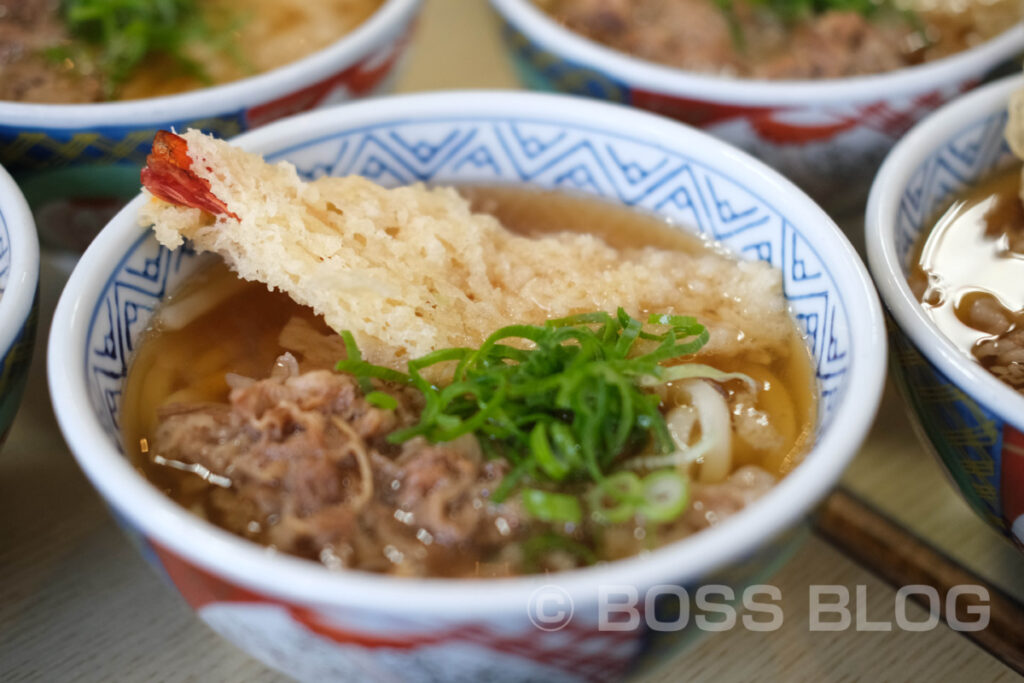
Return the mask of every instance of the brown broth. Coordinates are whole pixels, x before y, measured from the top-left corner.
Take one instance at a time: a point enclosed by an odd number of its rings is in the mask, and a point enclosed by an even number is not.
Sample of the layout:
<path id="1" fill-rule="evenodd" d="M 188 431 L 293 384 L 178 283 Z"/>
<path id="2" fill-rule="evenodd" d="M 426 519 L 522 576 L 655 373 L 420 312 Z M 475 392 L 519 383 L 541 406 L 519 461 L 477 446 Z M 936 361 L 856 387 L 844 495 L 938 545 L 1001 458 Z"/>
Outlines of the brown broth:
<path id="1" fill-rule="evenodd" d="M 193 40 L 183 48 L 189 58 L 202 65 L 203 73 L 199 76 L 171 56 L 154 53 L 147 57 L 112 94 L 100 67 L 80 55 L 78 48 L 68 51 L 71 56 L 57 60 L 47 55 L 48 51 L 73 45 L 56 0 L 15 0 L 0 7 L 0 100 L 51 103 L 85 103 L 109 99 L 128 100 L 173 94 L 236 80 L 286 65 L 330 45 L 362 23 L 380 7 L 384 0 L 318 0 L 312 3 L 301 0 L 199 0 L 196 7 L 213 34 L 224 39 L 222 46 L 207 40 Z"/>
<path id="2" fill-rule="evenodd" d="M 1016 167 L 986 180 L 962 195 L 936 220 L 932 229 L 921 236 L 915 248 L 908 283 L 925 310 L 943 333 L 958 346 L 998 375 L 1004 375 L 993 351 L 1001 345 L 1003 354 L 1024 327 L 1024 208 L 1019 197 L 1021 169 Z M 1016 383 L 1003 376 L 1004 380 L 1021 389 Z"/>
<path id="3" fill-rule="evenodd" d="M 381 6 L 384 0 L 318 0 L 312 3 L 292 0 L 205 0 L 202 5 L 219 25 L 227 25 L 239 58 L 201 46 L 192 49 L 195 58 L 204 65 L 213 84 L 225 83 L 280 67 L 305 57 L 332 44 L 361 24 Z M 173 94 L 203 87 L 211 84 L 188 74 L 182 74 L 179 66 L 171 60 L 155 58 L 148 61 L 124 86 L 119 99 L 134 99 Z"/>
<path id="4" fill-rule="evenodd" d="M 127 450 L 136 466 L 147 478 L 182 505 L 202 516 L 211 517 L 206 501 L 213 487 L 193 472 L 157 464 L 148 449 L 157 425 L 157 408 L 172 403 L 227 402 L 226 372 L 251 377 L 266 377 L 276 357 L 286 350 L 278 342 L 278 332 L 293 315 L 303 317 L 323 333 L 329 332 L 325 324 L 309 310 L 258 283 L 242 283 L 218 261 L 193 278 L 182 289 L 169 297 L 140 343 L 124 386 L 121 420 Z M 700 238 L 671 227 L 660 218 L 598 200 L 568 194 L 515 188 L 472 186 L 462 190 L 478 210 L 495 214 L 510 229 L 527 234 L 569 230 L 596 234 L 617 247 L 649 245 L 692 252 L 709 248 Z M 766 414 L 780 436 L 773 449 L 756 449 L 739 438 L 733 438 L 733 469 L 754 463 L 776 476 L 783 476 L 800 462 L 813 437 L 817 399 L 812 361 L 806 346 L 794 323 L 786 354 L 765 362 L 761 358 L 709 357 L 701 360 L 725 371 L 746 373 L 762 385 L 754 407 Z M 180 329 L 170 330 L 160 322 L 162 313 L 197 296 L 217 297 L 221 301 Z M 471 570 L 449 557 L 446 575 L 466 574 Z M 659 544 L 690 533 L 681 527 L 660 534 Z M 616 557 L 637 552 L 647 547 L 639 539 Z"/>

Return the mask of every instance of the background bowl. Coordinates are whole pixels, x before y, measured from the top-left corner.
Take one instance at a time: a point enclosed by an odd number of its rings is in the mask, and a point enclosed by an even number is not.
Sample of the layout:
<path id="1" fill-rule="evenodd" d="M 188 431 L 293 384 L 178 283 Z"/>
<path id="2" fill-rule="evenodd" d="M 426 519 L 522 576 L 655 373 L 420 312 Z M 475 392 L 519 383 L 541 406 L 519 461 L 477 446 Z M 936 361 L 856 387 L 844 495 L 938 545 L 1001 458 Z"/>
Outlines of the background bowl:
<path id="1" fill-rule="evenodd" d="M 0 101 L 0 161 L 18 181 L 36 215 L 43 242 L 81 250 L 110 216 L 138 191 L 138 174 L 156 131 L 163 129 L 197 127 L 225 138 L 300 111 L 377 93 L 390 87 L 395 68 L 409 43 L 421 0 L 387 0 L 369 19 L 333 44 L 293 63 L 238 81 L 172 95 L 135 100 L 80 104 L 41 104 Z"/>
<path id="2" fill-rule="evenodd" d="M 592 96 L 653 111 L 702 128 L 750 152 L 792 179 L 830 212 L 841 213 L 861 209 L 876 170 L 891 146 L 915 123 L 944 102 L 977 84 L 992 70 L 1024 52 L 1024 23 L 983 44 L 945 59 L 884 74 L 829 80 L 777 81 L 728 78 L 685 71 L 635 58 L 583 37 L 561 26 L 528 0 L 490 0 L 504 22 L 504 36 L 522 80 L 532 88 Z"/>
<path id="3" fill-rule="evenodd" d="M 35 337 L 37 314 L 37 299 L 39 268 L 39 249 L 35 226 L 25 199 L 8 173 L 0 166 L 0 445 L 1 447 L 17 411 L 25 385 Z"/>
<path id="4" fill-rule="evenodd" d="M 739 588 L 760 579 L 786 558 L 799 534 L 792 530 L 835 483 L 863 439 L 879 402 L 884 372 L 881 310 L 862 264 L 831 220 L 790 182 L 739 151 L 680 124 L 622 107 L 562 96 L 474 91 L 390 98 L 305 114 L 242 136 L 237 143 L 276 159 L 288 159 L 304 177 L 358 173 L 390 186 L 417 181 L 448 183 L 503 182 L 579 191 L 650 210 L 719 239 L 744 257 L 766 259 L 783 270 L 786 295 L 812 346 L 822 394 L 816 446 L 803 463 L 765 497 L 716 528 L 640 557 L 556 575 L 490 580 L 401 579 L 358 572 L 333 573 L 312 562 L 276 555 L 193 517 L 142 478 L 121 454 L 117 404 L 132 349 L 154 306 L 195 268 L 198 260 L 189 251 L 168 252 L 135 223 L 142 197 L 132 202 L 97 236 L 71 277 L 56 311 L 48 358 L 51 392 L 60 426 L 81 467 L 143 549 L 211 626 L 261 660 L 298 678 L 458 679 L 463 680 L 616 679 L 649 665 L 699 634 L 695 629 L 663 633 L 640 626 L 624 631 L 598 630 L 599 586 L 695 585 L 711 581 Z M 545 633 L 530 622 L 529 609 L 548 590 L 574 603 L 573 619 L 563 631 Z M 657 608 L 672 612 L 670 596 Z"/>
<path id="5" fill-rule="evenodd" d="M 921 440 L 936 453 L 967 502 L 988 523 L 1020 543 L 1024 541 L 1024 398 L 992 375 L 952 343 L 927 316 L 906 283 L 910 256 L 919 233 L 933 225 L 935 217 L 963 190 L 1015 161 L 1003 137 L 1009 93 L 1024 87 L 1024 77 L 1017 76 L 993 83 L 941 109 L 912 130 L 895 148 L 882 167 L 872 187 L 866 219 L 866 238 L 871 272 L 890 316 L 891 371 L 911 408 Z"/>

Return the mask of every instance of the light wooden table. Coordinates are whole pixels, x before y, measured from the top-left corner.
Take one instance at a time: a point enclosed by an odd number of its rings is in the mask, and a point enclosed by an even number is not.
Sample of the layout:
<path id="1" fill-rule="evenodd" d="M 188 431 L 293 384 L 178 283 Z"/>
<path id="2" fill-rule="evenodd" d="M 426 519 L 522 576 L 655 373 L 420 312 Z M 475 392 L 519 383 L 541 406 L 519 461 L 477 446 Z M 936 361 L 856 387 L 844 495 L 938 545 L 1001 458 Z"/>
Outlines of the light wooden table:
<path id="1" fill-rule="evenodd" d="M 72 261 L 45 253 L 40 287 L 43 318 L 27 396 L 0 459 L 0 681 L 274 681 L 285 680 L 220 639 L 192 614 L 187 605 L 150 570 L 114 525 L 108 513 L 71 458 L 53 419 L 45 383 L 44 360 L 48 320 Z M 1011 681 L 1017 676 L 995 658 L 943 624 L 928 632 L 812 632 L 809 627 L 809 585 L 865 586 L 867 618 L 893 622 L 895 590 L 814 535 L 771 582 L 781 589 L 784 626 L 775 633 L 755 633 L 740 628 L 710 637 L 647 680 L 741 681 L 752 680 L 852 681 L 857 680 Z M 919 447 L 908 427 L 900 402 L 890 395 L 869 441 L 843 479 L 843 486 L 1015 599 L 1024 602 L 1024 558 L 974 517 L 945 481 L 939 467 Z M 502 52 L 496 23 L 483 0 L 427 0 L 415 45 L 398 87 L 400 91 L 458 88 L 506 88 L 518 86 Z M 914 606 L 910 617 L 922 620 L 924 611 Z"/>

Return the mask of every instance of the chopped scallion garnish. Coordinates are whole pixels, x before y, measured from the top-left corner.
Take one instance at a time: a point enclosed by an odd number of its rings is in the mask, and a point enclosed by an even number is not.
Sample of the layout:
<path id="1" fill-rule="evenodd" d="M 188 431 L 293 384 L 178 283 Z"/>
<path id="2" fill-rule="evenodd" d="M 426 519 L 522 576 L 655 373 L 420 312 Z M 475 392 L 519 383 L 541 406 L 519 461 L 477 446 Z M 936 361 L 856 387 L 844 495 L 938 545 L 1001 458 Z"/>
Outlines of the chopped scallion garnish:
<path id="1" fill-rule="evenodd" d="M 230 32 L 225 30 L 216 31 L 208 25 L 203 8 L 197 0 L 61 0 L 60 14 L 76 43 L 50 50 L 51 57 L 91 63 L 104 77 L 105 96 L 115 98 L 119 89 L 145 60 L 155 55 L 166 57 L 183 73 L 208 84 L 211 80 L 203 65 L 188 54 L 188 46 L 194 42 L 222 50 L 238 61 L 233 45 L 229 44 Z"/>
<path id="2" fill-rule="evenodd" d="M 761 9 L 773 15 L 786 24 L 791 24 L 830 12 L 841 12 L 854 13 L 866 17 L 871 17 L 882 11 L 888 11 L 900 15 L 922 38 L 927 39 L 921 19 L 917 13 L 909 9 L 902 9 L 892 0 L 746 0 L 746 6 Z M 746 49 L 746 39 L 739 17 L 736 0 L 713 0 L 727 20 L 734 44 L 741 50 Z"/>
<path id="3" fill-rule="evenodd" d="M 367 402 L 376 407 L 386 410 L 395 410 L 398 406 L 398 401 L 391 395 L 382 391 L 370 391 L 364 396 Z"/>
<path id="4" fill-rule="evenodd" d="M 542 326 L 514 325 L 497 330 L 477 349 L 457 348 L 439 350 L 408 363 L 408 374 L 365 362 L 351 334 L 342 334 L 348 357 L 337 364 L 336 370 L 353 374 L 367 393 L 372 379 L 396 382 L 416 388 L 423 394 L 424 408 L 417 424 L 390 434 L 387 440 L 399 444 L 421 435 L 435 444 L 473 433 L 487 455 L 504 457 L 513 469 L 491 495 L 492 502 L 502 502 L 519 484 L 528 481 L 545 485 L 590 481 L 597 485 L 590 505 L 596 516 L 611 524 L 629 518 L 646 502 L 638 476 L 628 471 L 609 475 L 622 459 L 641 450 L 666 455 L 676 449 L 660 409 L 660 396 L 645 388 L 679 376 L 681 371 L 662 364 L 698 352 L 710 338 L 707 330 L 692 317 L 654 314 L 645 325 L 621 309 L 614 315 L 598 312 L 551 320 Z M 573 521 L 579 517 L 580 507 L 577 498 L 540 489 L 525 489 L 522 502 L 535 517 L 549 521 Z M 451 382 L 440 388 L 423 378 L 423 370 L 442 363 L 455 363 Z M 700 364 L 694 375 L 738 378 Z M 655 504 L 653 517 L 663 517 L 667 503 Z"/>
<path id="5" fill-rule="evenodd" d="M 532 517 L 543 521 L 579 524 L 582 519 L 582 510 L 578 499 L 574 495 L 550 492 L 538 489 L 527 488 L 522 491 L 521 496 L 524 510 Z"/>
<path id="6" fill-rule="evenodd" d="M 645 520 L 657 523 L 671 521 L 680 515 L 685 509 L 689 502 L 689 480 L 673 468 L 651 472 L 643 480 L 642 493 L 643 501 L 639 506 L 637 511 Z"/>
<path id="7" fill-rule="evenodd" d="M 635 515 L 637 506 L 643 503 L 643 488 L 640 478 L 635 473 L 628 471 L 620 471 L 593 486 L 587 494 L 587 500 L 594 521 L 603 524 L 615 524 L 627 521 Z"/>

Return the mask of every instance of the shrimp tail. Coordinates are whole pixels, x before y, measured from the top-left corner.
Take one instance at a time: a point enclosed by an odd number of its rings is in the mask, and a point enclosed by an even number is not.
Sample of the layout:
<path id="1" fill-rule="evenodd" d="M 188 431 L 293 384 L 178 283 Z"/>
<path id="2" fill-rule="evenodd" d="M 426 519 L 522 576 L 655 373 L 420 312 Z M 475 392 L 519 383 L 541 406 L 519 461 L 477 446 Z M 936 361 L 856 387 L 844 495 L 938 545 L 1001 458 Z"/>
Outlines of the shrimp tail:
<path id="1" fill-rule="evenodd" d="M 225 203 L 212 193 L 209 181 L 200 177 L 191 171 L 192 160 L 189 156 L 186 139 L 168 131 L 158 131 L 154 139 L 152 149 L 140 174 L 141 184 L 156 197 L 172 204 L 200 209 L 215 215 L 226 215 L 240 221 L 238 215 L 230 211 Z"/>

